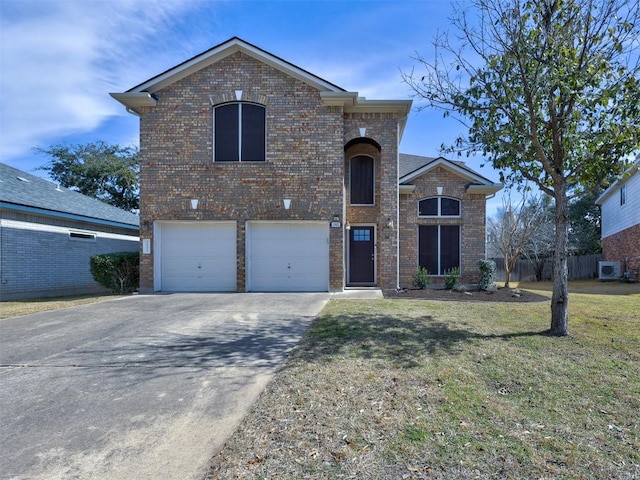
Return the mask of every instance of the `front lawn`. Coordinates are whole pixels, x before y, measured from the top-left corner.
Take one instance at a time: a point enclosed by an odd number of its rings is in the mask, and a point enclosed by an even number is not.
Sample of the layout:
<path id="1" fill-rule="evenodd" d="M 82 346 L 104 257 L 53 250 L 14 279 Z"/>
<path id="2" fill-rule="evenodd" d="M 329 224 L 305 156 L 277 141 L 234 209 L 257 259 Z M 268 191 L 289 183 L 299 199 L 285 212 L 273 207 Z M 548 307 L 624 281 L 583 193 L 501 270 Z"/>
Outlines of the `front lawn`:
<path id="1" fill-rule="evenodd" d="M 591 283 L 596 290 L 577 287 L 570 296 L 570 338 L 553 338 L 540 333 L 549 328 L 549 302 L 523 303 L 433 301 L 427 300 L 331 301 L 222 451 L 213 460 L 209 478 L 322 479 L 433 479 L 510 478 L 623 479 L 640 478 L 640 289 Z M 519 285 L 532 293 L 551 296 L 544 284 Z"/>

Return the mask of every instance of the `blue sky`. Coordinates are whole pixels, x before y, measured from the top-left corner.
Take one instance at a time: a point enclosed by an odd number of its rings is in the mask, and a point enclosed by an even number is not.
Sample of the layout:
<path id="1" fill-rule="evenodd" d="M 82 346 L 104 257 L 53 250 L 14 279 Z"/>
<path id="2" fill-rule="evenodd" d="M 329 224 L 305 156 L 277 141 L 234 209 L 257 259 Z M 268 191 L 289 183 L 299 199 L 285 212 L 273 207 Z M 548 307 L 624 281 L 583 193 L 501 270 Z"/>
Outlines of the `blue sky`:
<path id="1" fill-rule="evenodd" d="M 412 57 L 417 52 L 427 57 L 432 53 L 431 41 L 437 32 L 449 29 L 452 7 L 449 0 L 397 1 L 279 1 L 131 0 L 127 1 L 65 0 L 0 0 L 0 161 L 37 175 L 45 174 L 33 170 L 47 162 L 47 157 L 34 153 L 34 147 L 92 142 L 98 140 L 125 145 L 138 145 L 138 120 L 109 96 L 109 92 L 122 92 L 235 35 L 341 87 L 370 99 L 405 99 L 411 96 L 410 90 L 401 80 L 401 73 L 419 67 Z M 458 122 L 436 111 L 418 110 L 419 102 L 414 100 L 414 109 L 409 118 L 400 149 L 404 153 L 429 156 L 440 155 L 440 144 L 452 143 L 462 127 Z M 498 173 L 488 166 L 480 169 L 481 159 L 463 159 L 481 174 L 498 182 Z M 490 211 L 501 203 L 499 194 L 489 205 Z"/>

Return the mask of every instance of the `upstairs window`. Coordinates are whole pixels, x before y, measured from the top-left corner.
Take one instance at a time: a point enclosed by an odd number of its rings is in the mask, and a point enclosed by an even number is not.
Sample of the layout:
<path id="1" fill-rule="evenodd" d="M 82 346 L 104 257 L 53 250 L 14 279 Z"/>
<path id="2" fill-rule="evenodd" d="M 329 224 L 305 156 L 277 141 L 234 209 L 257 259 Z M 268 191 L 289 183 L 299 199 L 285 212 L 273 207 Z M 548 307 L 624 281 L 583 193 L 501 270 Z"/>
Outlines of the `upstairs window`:
<path id="1" fill-rule="evenodd" d="M 627 195 L 626 184 L 625 184 L 621 186 L 620 191 L 620 205 L 622 206 L 626 204 L 626 199 Z"/>
<path id="2" fill-rule="evenodd" d="M 368 156 L 359 155 L 350 159 L 350 205 L 374 205 L 374 185 L 375 181 L 374 166 L 374 159 Z"/>
<path id="3" fill-rule="evenodd" d="M 460 201 L 456 199 L 447 197 L 431 197 L 419 201 L 419 211 L 418 215 L 421 217 L 460 217 Z"/>
<path id="4" fill-rule="evenodd" d="M 265 123 L 265 107 L 255 104 L 238 102 L 218 106 L 214 110 L 214 161 L 221 162 L 240 162 L 265 161 L 265 140 L 266 136 Z"/>

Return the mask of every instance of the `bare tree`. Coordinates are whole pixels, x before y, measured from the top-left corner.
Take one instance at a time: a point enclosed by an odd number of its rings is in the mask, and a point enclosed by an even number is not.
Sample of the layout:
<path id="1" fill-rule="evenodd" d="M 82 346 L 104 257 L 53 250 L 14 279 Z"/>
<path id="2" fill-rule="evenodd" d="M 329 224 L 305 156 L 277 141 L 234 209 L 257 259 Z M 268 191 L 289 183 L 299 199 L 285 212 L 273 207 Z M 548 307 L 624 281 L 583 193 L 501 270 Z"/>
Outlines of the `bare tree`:
<path id="1" fill-rule="evenodd" d="M 503 255 L 505 267 L 505 287 L 509 287 L 511 274 L 515 268 L 517 260 L 521 257 L 535 232 L 543 212 L 539 199 L 534 197 L 527 203 L 527 199 L 524 195 L 521 201 L 514 205 L 510 194 L 503 196 L 503 206 L 494 217 L 489 218 L 487 227 L 489 240 L 493 248 Z"/>
<path id="2" fill-rule="evenodd" d="M 555 212 L 551 197 L 544 195 L 540 198 L 540 204 L 535 207 L 539 210 L 534 231 L 524 248 L 522 254 L 533 266 L 536 280 L 539 281 L 543 280 L 543 274 L 544 268 L 547 263 L 553 256 L 555 244 L 555 224 L 554 220 Z"/>

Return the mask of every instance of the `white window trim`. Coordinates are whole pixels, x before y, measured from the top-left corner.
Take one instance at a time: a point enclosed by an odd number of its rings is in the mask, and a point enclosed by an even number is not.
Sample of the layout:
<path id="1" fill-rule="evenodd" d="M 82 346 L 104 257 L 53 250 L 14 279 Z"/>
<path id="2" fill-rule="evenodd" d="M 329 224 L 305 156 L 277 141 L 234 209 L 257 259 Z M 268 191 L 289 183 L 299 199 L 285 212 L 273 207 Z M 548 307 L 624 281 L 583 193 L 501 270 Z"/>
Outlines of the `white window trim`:
<path id="1" fill-rule="evenodd" d="M 227 163 L 266 163 L 267 159 L 266 138 L 267 140 L 267 124 L 266 107 L 259 103 L 243 101 L 235 101 L 233 102 L 228 102 L 213 106 L 212 111 L 212 150 L 213 162 L 216 163 L 215 154 L 216 129 L 215 120 L 215 110 L 219 107 L 231 105 L 238 105 L 238 161 L 229 161 L 222 160 L 217 162 L 222 164 Z M 242 161 L 242 113 L 243 109 L 242 106 L 247 104 L 256 105 L 262 107 L 265 111 L 264 129 L 265 147 L 265 156 L 264 160 L 258 160 Z"/>

